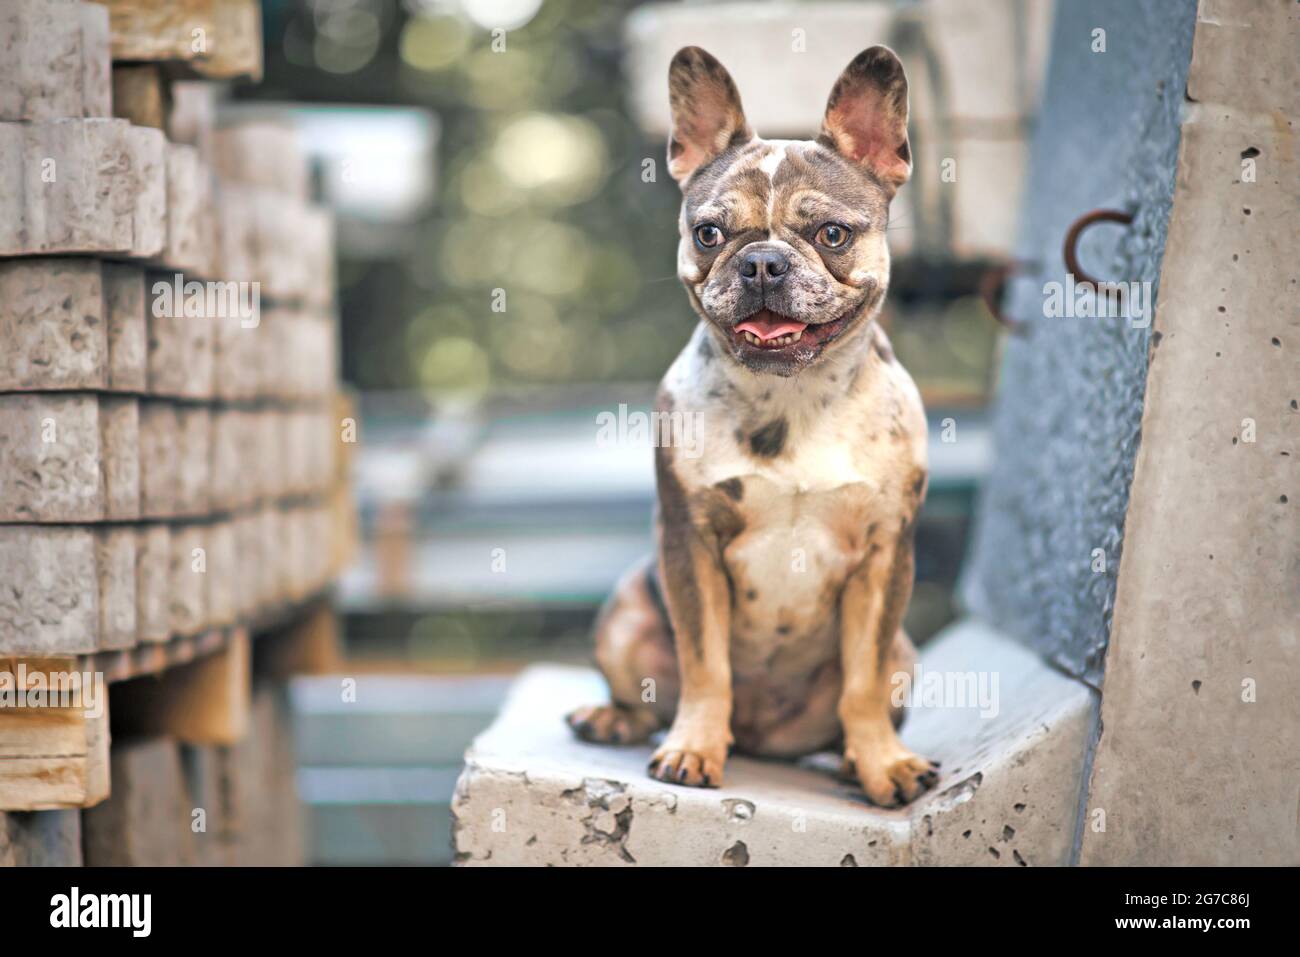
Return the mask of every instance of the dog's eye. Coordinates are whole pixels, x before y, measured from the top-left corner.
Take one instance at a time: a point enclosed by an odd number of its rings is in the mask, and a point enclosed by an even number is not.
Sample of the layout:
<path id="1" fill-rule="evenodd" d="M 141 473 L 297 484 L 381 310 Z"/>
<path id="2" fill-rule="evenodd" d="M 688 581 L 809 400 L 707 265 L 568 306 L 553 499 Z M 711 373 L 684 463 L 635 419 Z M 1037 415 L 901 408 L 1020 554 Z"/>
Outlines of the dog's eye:
<path id="1" fill-rule="evenodd" d="M 724 237 L 720 228 L 711 223 L 706 223 L 695 228 L 694 233 L 695 241 L 701 249 L 715 248 L 723 243 Z"/>
<path id="2" fill-rule="evenodd" d="M 825 247 L 833 249 L 841 248 L 847 244 L 852 234 L 851 230 L 845 225 L 834 223 L 827 223 L 820 227 L 815 238 L 817 243 Z"/>

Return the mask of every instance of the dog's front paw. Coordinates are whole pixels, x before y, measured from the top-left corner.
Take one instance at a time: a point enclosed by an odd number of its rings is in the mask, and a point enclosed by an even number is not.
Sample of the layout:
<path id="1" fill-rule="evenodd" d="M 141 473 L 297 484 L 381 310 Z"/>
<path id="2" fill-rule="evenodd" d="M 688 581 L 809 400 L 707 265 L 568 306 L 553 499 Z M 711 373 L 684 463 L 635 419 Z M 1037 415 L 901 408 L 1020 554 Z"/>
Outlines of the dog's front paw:
<path id="1" fill-rule="evenodd" d="M 660 781 L 694 787 L 719 787 L 722 783 L 726 752 L 726 742 L 708 743 L 684 741 L 671 733 L 654 753 L 648 765 L 649 776 Z"/>
<path id="2" fill-rule="evenodd" d="M 578 738 L 588 742 L 604 744 L 634 744 L 647 740 L 658 725 L 654 715 L 646 709 L 634 709 L 614 704 L 579 708 L 566 716 L 566 722 Z"/>
<path id="3" fill-rule="evenodd" d="M 648 768 L 649 776 L 662 781 L 692 787 L 719 787 L 722 782 L 723 761 L 694 751 L 660 749 L 653 755 Z"/>
<path id="4" fill-rule="evenodd" d="M 879 807 L 892 808 L 911 802 L 934 785 L 938 779 L 938 765 L 912 752 L 896 740 L 887 745 L 847 747 L 844 758 L 844 773 L 858 781 L 869 799 Z"/>

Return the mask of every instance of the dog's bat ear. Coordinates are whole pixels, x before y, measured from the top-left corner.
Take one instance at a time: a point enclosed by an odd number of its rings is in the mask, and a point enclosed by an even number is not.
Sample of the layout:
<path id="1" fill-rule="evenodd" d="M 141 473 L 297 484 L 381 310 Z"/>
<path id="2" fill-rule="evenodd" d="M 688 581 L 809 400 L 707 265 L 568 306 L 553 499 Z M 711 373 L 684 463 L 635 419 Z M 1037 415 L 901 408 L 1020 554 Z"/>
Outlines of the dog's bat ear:
<path id="1" fill-rule="evenodd" d="M 857 55 L 838 78 L 828 100 L 819 142 L 834 149 L 850 160 L 866 167 L 893 193 L 910 177 L 912 164 L 907 132 L 908 114 L 908 85 L 902 63 L 893 51 L 883 46 L 874 46 Z"/>
<path id="2" fill-rule="evenodd" d="M 682 183 L 696 170 L 710 162 L 730 145 L 747 141 L 754 136 L 746 120 L 739 95 L 731 76 L 718 60 L 700 47 L 683 47 L 674 57 L 669 68 L 669 92 L 672 126 L 668 147 L 668 170 L 675 180 Z"/>

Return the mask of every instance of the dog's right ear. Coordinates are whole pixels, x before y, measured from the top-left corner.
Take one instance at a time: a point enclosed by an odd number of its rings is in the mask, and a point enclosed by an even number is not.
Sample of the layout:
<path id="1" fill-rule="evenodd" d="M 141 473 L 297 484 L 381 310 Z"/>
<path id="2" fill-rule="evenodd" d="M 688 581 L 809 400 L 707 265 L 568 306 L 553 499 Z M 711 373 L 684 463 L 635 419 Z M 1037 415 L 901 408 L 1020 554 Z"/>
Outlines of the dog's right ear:
<path id="1" fill-rule="evenodd" d="M 675 180 L 682 183 L 696 170 L 710 162 L 731 144 L 748 141 L 754 136 L 745 118 L 739 95 L 731 76 L 718 60 L 700 47 L 683 47 L 673 58 L 669 71 L 669 90 L 672 130 L 668 146 L 668 170 Z"/>

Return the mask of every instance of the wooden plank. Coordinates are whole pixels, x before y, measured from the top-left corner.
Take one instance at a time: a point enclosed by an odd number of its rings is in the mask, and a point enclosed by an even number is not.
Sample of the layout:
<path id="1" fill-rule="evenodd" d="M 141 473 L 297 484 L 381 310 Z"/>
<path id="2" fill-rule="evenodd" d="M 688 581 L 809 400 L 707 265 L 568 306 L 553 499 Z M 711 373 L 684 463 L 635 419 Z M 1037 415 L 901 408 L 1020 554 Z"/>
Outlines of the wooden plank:
<path id="1" fill-rule="evenodd" d="M 0 707 L 0 811 L 27 811 L 90 806 L 106 798 L 109 788 L 107 762 L 109 738 L 107 700 L 98 701 L 98 714 L 87 708 L 15 707 Z"/>
<path id="2" fill-rule="evenodd" d="M 125 119 L 138 126 L 145 126 L 165 130 L 170 107 L 170 85 L 158 64 L 123 63 L 114 65 L 112 69 L 112 94 L 113 116 Z"/>
<path id="3" fill-rule="evenodd" d="M 249 637 L 246 628 L 231 629 L 224 646 L 191 662 L 173 667 L 160 675 L 126 682 L 114 688 L 114 726 L 123 734 L 165 735 L 188 744 L 233 744 L 245 736 L 249 726 L 251 671 Z"/>
<path id="4" fill-rule="evenodd" d="M 255 669 L 258 674 L 274 680 L 282 681 L 296 675 L 328 674 L 337 672 L 342 665 L 342 652 L 337 611 L 327 602 L 321 602 L 309 608 L 302 617 L 284 626 L 260 636 L 255 645 Z"/>
<path id="5" fill-rule="evenodd" d="M 232 78 L 245 76 L 258 81 L 262 75 L 260 9 L 256 0 L 103 0 L 109 11 L 113 60 L 170 62 L 208 78 Z"/>

